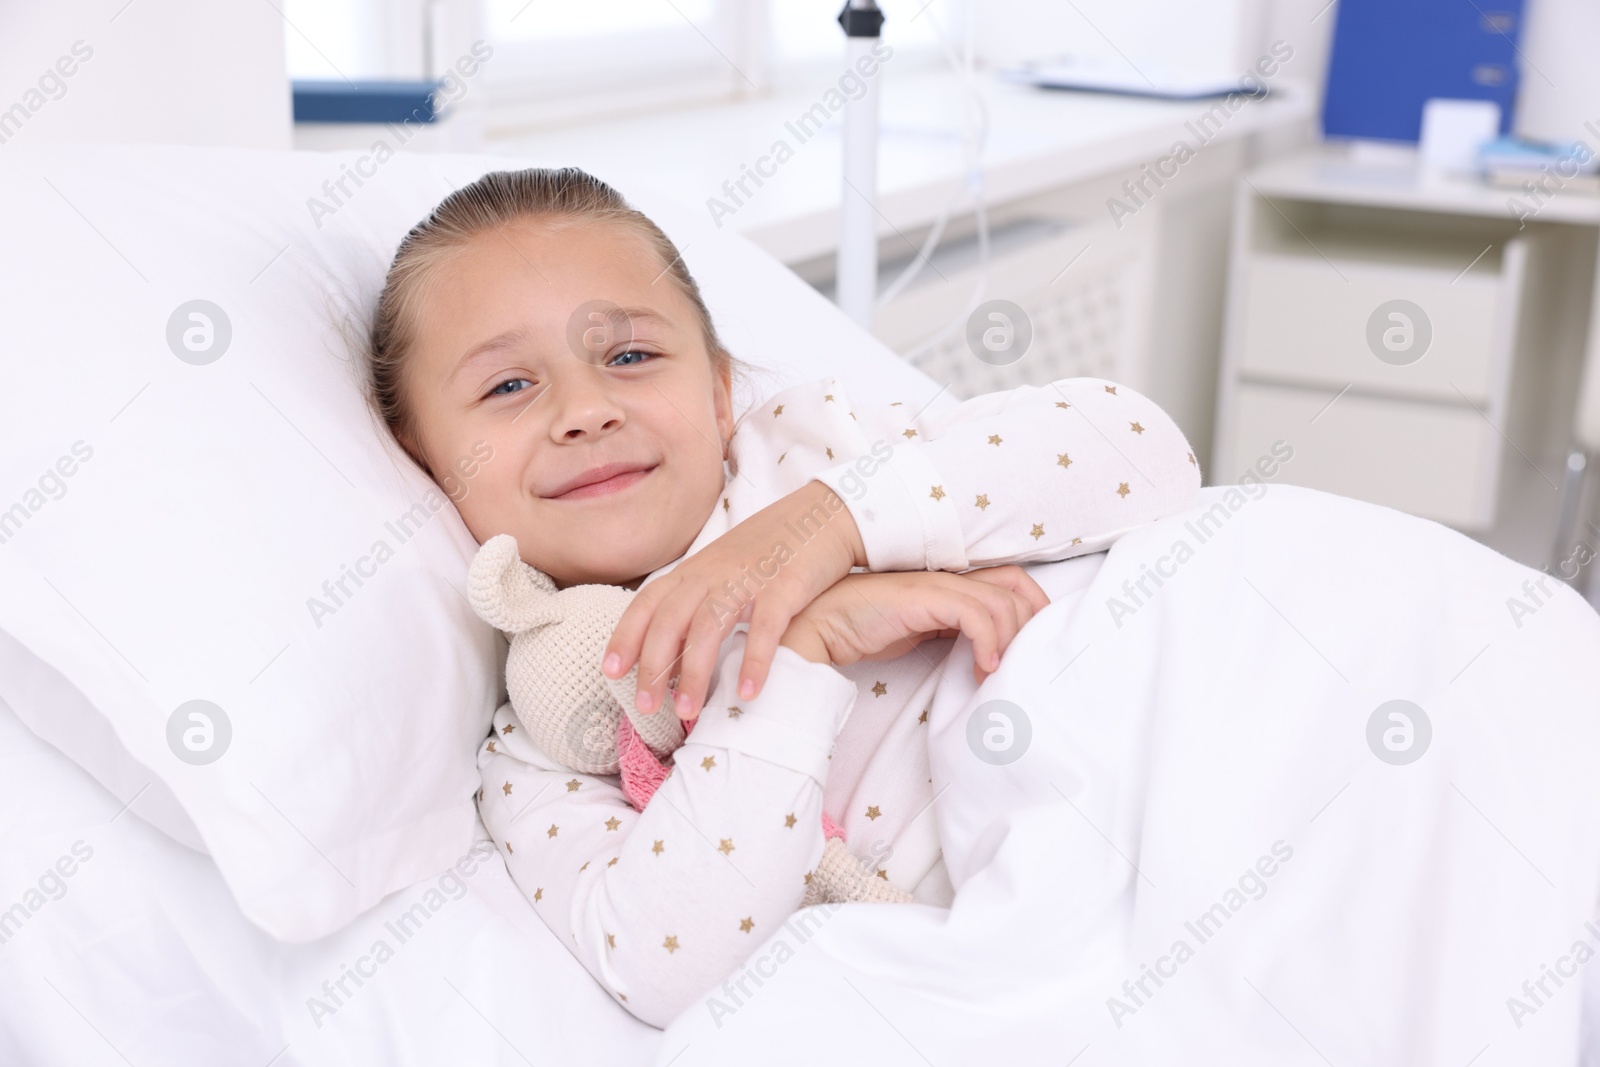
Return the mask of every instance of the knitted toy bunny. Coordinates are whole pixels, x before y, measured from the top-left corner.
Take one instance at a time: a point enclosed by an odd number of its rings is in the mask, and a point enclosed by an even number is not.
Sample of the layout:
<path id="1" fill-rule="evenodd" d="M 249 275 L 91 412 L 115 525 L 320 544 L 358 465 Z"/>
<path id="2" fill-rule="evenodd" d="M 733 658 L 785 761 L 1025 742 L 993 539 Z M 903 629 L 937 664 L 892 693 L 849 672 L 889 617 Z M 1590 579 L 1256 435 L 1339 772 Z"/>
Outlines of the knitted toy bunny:
<path id="1" fill-rule="evenodd" d="M 634 592 L 601 583 L 557 589 L 551 577 L 522 561 L 514 536 L 502 533 L 483 542 L 470 567 L 468 597 L 476 614 L 508 635 L 507 690 L 514 711 L 530 738 L 549 757 L 577 772 L 602 775 L 619 774 L 629 803 L 641 811 L 669 772 L 663 762 L 681 745 L 697 719 L 685 724 L 667 707 L 652 715 L 634 709 L 638 664 L 621 679 L 610 679 L 599 669 L 604 649 Z M 867 870 L 845 848 L 843 831 L 824 814 L 825 852 L 808 885 L 803 905 L 835 901 L 903 902 L 915 899 Z"/>

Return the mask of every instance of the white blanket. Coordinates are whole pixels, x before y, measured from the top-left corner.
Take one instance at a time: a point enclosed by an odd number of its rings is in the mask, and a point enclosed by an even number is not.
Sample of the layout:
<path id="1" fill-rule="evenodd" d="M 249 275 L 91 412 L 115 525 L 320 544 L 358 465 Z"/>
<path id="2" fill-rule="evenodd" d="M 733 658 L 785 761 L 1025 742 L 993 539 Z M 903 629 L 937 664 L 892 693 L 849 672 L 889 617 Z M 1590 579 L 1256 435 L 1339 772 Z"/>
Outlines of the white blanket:
<path id="1" fill-rule="evenodd" d="M 1594 773 L 1600 765 L 1600 619 L 1570 590 L 1443 527 L 1354 501 L 1287 486 L 1205 491 L 1201 507 L 1123 539 L 1107 556 L 1033 568 L 1054 604 L 1030 622 L 973 701 L 950 694 L 932 709 L 937 821 L 957 895 L 952 909 L 849 907 L 772 937 L 711 1010 L 686 1012 L 669 1031 L 659 1063 L 769 1062 L 1147 1064 L 1569 1064 L 1577 1062 L 1584 1007 L 1600 988 L 1600 921 L 1594 924 L 1600 840 Z M 966 724 L 972 708 L 998 698 L 1023 708 L 1033 733 L 1025 756 L 1006 767 L 974 759 Z M 1412 701 L 1411 734 L 1385 711 L 1369 745 L 1369 719 L 1391 700 Z"/>
<path id="2" fill-rule="evenodd" d="M 867 904 L 809 910 L 767 941 L 727 984 L 659 1035 L 612 1004 L 530 912 L 495 859 L 458 887 L 431 879 L 390 899 L 337 936 L 312 945 L 277 945 L 242 920 L 210 862 L 149 829 L 67 761 L 0 715 L 0 903 L 40 902 L 0 944 L 0 1063 L 309 1064 L 675 1063 L 1072 1064 L 1578 1064 L 1584 1007 L 1596 1001 L 1600 840 L 1593 782 L 1600 755 L 1596 663 L 1600 620 L 1570 591 L 1447 530 L 1397 513 L 1288 486 L 1267 490 L 1206 490 L 1202 507 L 1128 537 L 1108 554 L 1030 568 L 1055 601 L 1027 626 L 976 697 L 951 685 L 931 713 L 937 820 L 957 894 L 952 910 Z M 967 740 L 971 709 L 999 698 L 1021 707 L 1032 730 L 1024 756 L 1005 766 L 978 760 Z M 1367 740 L 1374 711 L 1397 698 L 1421 707 L 1432 729 L 1425 748 L 1413 713 L 1412 763 L 1386 763 Z M 94 852 L 59 880 L 42 880 L 80 839 Z M 420 903 L 428 914 L 404 940 L 386 926 Z M 331 998 L 347 968 L 371 973 Z"/>

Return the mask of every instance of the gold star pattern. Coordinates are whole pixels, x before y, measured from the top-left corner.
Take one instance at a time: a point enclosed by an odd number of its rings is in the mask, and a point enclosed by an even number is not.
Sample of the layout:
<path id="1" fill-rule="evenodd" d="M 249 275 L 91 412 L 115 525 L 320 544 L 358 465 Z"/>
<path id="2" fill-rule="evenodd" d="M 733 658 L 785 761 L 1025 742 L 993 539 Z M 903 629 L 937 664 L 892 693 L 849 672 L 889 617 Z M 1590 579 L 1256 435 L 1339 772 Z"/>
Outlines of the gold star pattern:
<path id="1" fill-rule="evenodd" d="M 722 502 L 725 512 L 730 511 L 730 506 L 728 498 L 724 497 Z"/>
<path id="2" fill-rule="evenodd" d="M 900 401 L 895 401 L 888 406 L 900 406 L 904 403 Z"/>
<path id="3" fill-rule="evenodd" d="M 664 842 L 658 839 L 654 841 L 651 851 L 655 854 L 660 855 L 664 849 Z"/>
<path id="4" fill-rule="evenodd" d="M 502 735 L 508 735 L 512 733 L 515 728 L 514 724 L 507 723 L 501 730 Z"/>
<path id="5" fill-rule="evenodd" d="M 496 742 L 491 738 L 487 743 L 487 750 L 490 752 L 496 752 Z"/>
<path id="6" fill-rule="evenodd" d="M 1056 408 L 1065 409 L 1070 408 L 1070 404 L 1066 402 L 1062 401 L 1058 401 L 1054 403 Z"/>
<path id="7" fill-rule="evenodd" d="M 509 796 L 513 791 L 512 783 L 508 781 L 503 786 L 503 794 Z"/>
<path id="8" fill-rule="evenodd" d="M 614 934 L 606 933 L 605 937 L 609 948 L 614 948 L 616 947 Z"/>
<path id="9" fill-rule="evenodd" d="M 853 412 L 848 412 L 849 416 L 853 419 L 857 418 L 856 417 Z"/>
<path id="10" fill-rule="evenodd" d="M 812 881 L 813 876 L 813 872 L 807 871 L 804 876 L 804 884 L 809 885 Z"/>
<path id="11" fill-rule="evenodd" d="M 831 394 L 825 394 L 824 399 L 825 402 L 834 402 L 835 397 Z"/>
<path id="12" fill-rule="evenodd" d="M 870 820 L 874 820 L 879 817 L 881 817 L 881 812 L 878 804 L 867 807 L 865 815 Z"/>
<path id="13" fill-rule="evenodd" d="M 775 417 L 781 415 L 784 405 L 780 404 L 774 408 L 773 414 Z"/>
<path id="14" fill-rule="evenodd" d="M 1193 465 L 1197 465 L 1195 458 L 1192 452 L 1187 454 L 1189 462 Z"/>
<path id="15" fill-rule="evenodd" d="M 1119 497 L 1125 498 L 1131 491 L 1127 482 L 1121 482 L 1117 490 Z"/>
<path id="16" fill-rule="evenodd" d="M 558 825 L 554 824 L 547 830 L 547 838 L 554 838 L 558 835 L 559 829 Z"/>
<path id="17" fill-rule="evenodd" d="M 735 847 L 731 839 L 721 839 L 717 850 L 726 856 L 733 851 Z"/>
<path id="18" fill-rule="evenodd" d="M 743 709 L 738 706 L 729 706 L 727 710 L 730 718 L 737 718 L 743 714 Z"/>
<path id="19" fill-rule="evenodd" d="M 615 865 L 618 861 L 618 857 L 614 857 L 606 863 L 608 867 Z"/>
<path id="20" fill-rule="evenodd" d="M 674 952 L 679 948 L 678 940 L 676 935 L 668 935 L 663 942 L 663 947 L 667 949 L 669 953 Z"/>
<path id="21" fill-rule="evenodd" d="M 886 871 L 887 870 L 879 868 L 876 873 L 878 878 L 888 881 Z"/>
<path id="22" fill-rule="evenodd" d="M 1030 530 L 1030 535 L 1036 540 L 1044 535 L 1044 529 L 1043 524 L 1035 523 Z"/>
<path id="23" fill-rule="evenodd" d="M 605 825 L 608 832 L 617 830 L 620 826 L 620 821 L 614 815 L 606 820 Z"/>
<path id="24" fill-rule="evenodd" d="M 886 694 L 887 690 L 886 684 L 880 680 L 877 680 L 871 690 L 877 698 Z"/>
<path id="25" fill-rule="evenodd" d="M 1082 538 L 1073 538 L 1070 544 L 1073 545 L 1077 545 L 1082 543 Z"/>
<path id="26" fill-rule="evenodd" d="M 1146 431 L 1139 422 L 1135 421 L 1130 423 L 1131 430 L 1137 434 L 1141 434 Z"/>
<path id="27" fill-rule="evenodd" d="M 918 722 L 923 724 L 927 723 L 929 713 L 928 709 L 924 709 L 918 717 Z"/>
<path id="28" fill-rule="evenodd" d="M 576 791 L 580 788 L 581 782 L 575 778 L 565 783 L 569 792 Z"/>
<path id="29" fill-rule="evenodd" d="M 1115 386 L 1108 385 L 1104 387 L 1106 393 L 1116 395 L 1117 391 Z"/>
<path id="30" fill-rule="evenodd" d="M 533 898 L 536 903 L 542 900 L 542 887 L 537 887 Z"/>
<path id="31" fill-rule="evenodd" d="M 997 446 L 1001 444 L 1002 440 L 1001 436 L 997 434 L 989 435 L 988 443 Z"/>
<path id="32" fill-rule="evenodd" d="M 709 772 L 715 765 L 715 757 L 709 755 L 704 757 L 700 765 Z"/>
<path id="33" fill-rule="evenodd" d="M 618 995 L 623 1002 L 626 1002 L 628 999 L 626 994 L 617 993 Z"/>
<path id="34" fill-rule="evenodd" d="M 975 504 L 980 510 L 984 510 L 991 504 L 986 494 L 980 494 L 976 497 Z"/>
<path id="35" fill-rule="evenodd" d="M 831 447 L 825 447 L 825 450 L 827 457 L 830 461 L 834 459 L 834 456 Z"/>
<path id="36" fill-rule="evenodd" d="M 590 861 L 586 861 L 580 868 L 580 874 L 584 870 L 589 866 Z"/>
<path id="37" fill-rule="evenodd" d="M 909 428 L 902 432 L 903 436 L 909 440 L 917 435 L 917 431 Z"/>
<path id="38" fill-rule="evenodd" d="M 781 464 L 787 453 L 785 452 L 778 457 L 777 463 Z"/>
<path id="39" fill-rule="evenodd" d="M 940 500 L 946 495 L 945 492 L 941 486 L 936 485 L 931 487 L 929 496 L 933 499 Z"/>
<path id="40" fill-rule="evenodd" d="M 753 917 L 746 917 L 740 921 L 740 928 L 742 932 L 748 933 L 752 931 L 754 926 Z"/>
<path id="41" fill-rule="evenodd" d="M 506 844 L 507 852 L 510 854 L 514 854 L 514 849 L 509 841 Z"/>
<path id="42" fill-rule="evenodd" d="M 1068 453 L 1061 453 L 1063 454 L 1058 454 L 1056 463 L 1064 468 L 1069 468 L 1072 462 Z"/>
<path id="43" fill-rule="evenodd" d="M 796 825 L 797 819 L 796 815 L 793 813 L 788 813 L 785 818 L 785 828 L 792 828 Z"/>

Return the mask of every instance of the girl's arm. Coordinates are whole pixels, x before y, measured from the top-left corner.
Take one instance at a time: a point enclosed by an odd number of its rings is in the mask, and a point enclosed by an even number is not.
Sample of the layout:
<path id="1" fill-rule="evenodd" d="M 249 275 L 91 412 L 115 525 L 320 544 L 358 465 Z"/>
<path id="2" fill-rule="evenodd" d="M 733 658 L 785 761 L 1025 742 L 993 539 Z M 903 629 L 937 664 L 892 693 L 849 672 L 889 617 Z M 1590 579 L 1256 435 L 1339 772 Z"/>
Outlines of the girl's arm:
<path id="1" fill-rule="evenodd" d="M 783 414 L 822 420 L 814 433 L 823 437 L 855 431 L 847 451 L 834 450 L 838 461 L 814 477 L 839 495 L 855 523 L 871 570 L 958 570 L 1009 563 L 1056 560 L 1105 549 L 1126 532 L 1191 506 L 1202 482 L 1197 462 L 1182 432 L 1158 405 L 1133 390 L 1102 379 L 1073 378 L 973 398 L 944 413 L 918 414 L 907 402 L 835 413 L 832 408 L 847 401 L 836 379 L 817 384 L 816 395 L 789 399 Z"/>
<path id="2" fill-rule="evenodd" d="M 772 652 L 792 617 L 855 566 L 875 571 L 965 570 L 981 566 L 1060 559 L 1105 549 L 1123 533 L 1192 505 L 1201 476 L 1183 433 L 1157 405 L 1131 390 L 1100 379 L 1078 378 L 976 397 L 943 414 L 922 414 L 927 398 L 857 408 L 837 378 L 825 378 L 787 388 L 746 413 L 731 441 L 735 474 L 702 532 L 680 562 L 649 577 L 622 617 L 608 645 L 607 675 L 617 679 L 638 662 L 642 699 L 660 708 L 672 667 L 681 669 L 678 697 L 688 718 L 708 694 L 714 651 L 741 616 L 750 624 L 750 657 L 743 672 L 753 693 L 762 693 Z"/>
<path id="3" fill-rule="evenodd" d="M 630 806 L 615 779 L 564 770 L 525 739 L 508 703 L 496 713 L 494 733 L 479 755 L 484 791 L 479 809 L 515 880 L 549 927 L 606 989 L 640 1019 L 660 1028 L 725 979 L 795 910 L 824 847 L 820 813 L 829 752 L 856 699 L 856 686 L 837 671 L 784 646 L 772 661 L 772 683 L 753 701 L 733 698 L 746 638 L 736 631 L 721 654 L 709 702 L 674 759 L 671 772 L 641 813 Z"/>

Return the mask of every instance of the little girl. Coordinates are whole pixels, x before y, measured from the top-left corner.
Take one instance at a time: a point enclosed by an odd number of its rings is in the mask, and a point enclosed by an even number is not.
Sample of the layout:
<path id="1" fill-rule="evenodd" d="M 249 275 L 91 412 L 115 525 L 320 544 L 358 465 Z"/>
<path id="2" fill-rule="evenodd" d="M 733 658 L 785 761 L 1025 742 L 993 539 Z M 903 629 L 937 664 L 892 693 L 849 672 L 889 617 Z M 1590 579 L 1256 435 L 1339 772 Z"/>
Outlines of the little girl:
<path id="1" fill-rule="evenodd" d="M 1007 642 L 1048 599 L 1016 563 L 1057 560 L 1106 548 L 1126 531 L 1191 505 L 1201 478 L 1183 434 L 1158 407 L 1134 391 L 1092 378 L 981 396 L 931 416 L 904 402 L 858 406 L 836 378 L 794 385 L 734 419 L 732 374 L 745 369 L 721 344 L 695 283 L 669 238 L 604 182 L 574 168 L 491 173 L 450 195 L 402 241 L 380 297 L 370 340 L 371 401 L 399 443 L 436 481 L 491 447 L 457 509 L 478 542 L 511 533 L 524 561 L 566 586 L 601 582 L 639 590 L 613 637 L 604 670 L 616 678 L 639 662 L 639 708 L 656 712 L 674 674 L 678 715 L 699 718 L 648 806 L 635 811 L 615 777 L 570 772 L 526 740 L 507 702 L 480 751 L 481 813 L 515 880 L 547 924 L 604 987 L 639 1018 L 661 1027 L 726 978 L 801 905 L 824 846 L 823 813 L 844 828 L 852 853 L 871 862 L 878 878 L 930 906 L 954 899 L 930 809 L 937 796 L 923 733 L 940 686 L 975 687 L 956 669 L 971 648 L 975 681 L 996 669 Z"/>

